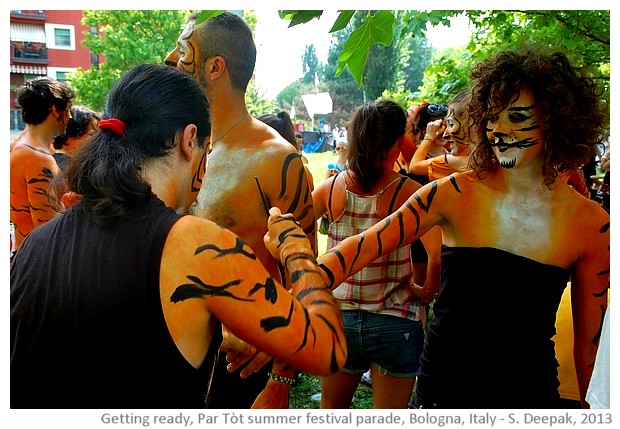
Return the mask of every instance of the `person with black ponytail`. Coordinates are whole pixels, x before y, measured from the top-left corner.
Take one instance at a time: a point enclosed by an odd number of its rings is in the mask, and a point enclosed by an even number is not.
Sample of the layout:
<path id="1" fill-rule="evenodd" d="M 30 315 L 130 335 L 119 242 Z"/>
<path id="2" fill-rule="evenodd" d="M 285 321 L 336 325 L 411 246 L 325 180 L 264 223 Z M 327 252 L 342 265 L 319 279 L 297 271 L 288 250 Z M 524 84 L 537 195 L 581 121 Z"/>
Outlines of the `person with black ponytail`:
<path id="1" fill-rule="evenodd" d="M 263 267 L 253 250 L 238 236 L 208 220 L 186 214 L 201 187 L 207 162 L 211 124 L 207 99 L 198 84 L 186 73 L 161 65 L 139 65 L 128 72 L 112 87 L 97 133 L 74 153 L 66 169 L 66 184 L 80 198 L 72 207 L 32 232 L 14 258 L 10 268 L 11 298 L 10 408 L 204 408 L 215 357 L 221 342 L 221 322 L 241 339 L 292 366 L 317 376 L 338 371 L 347 356 L 339 308 L 319 273 L 310 243 L 295 220 L 272 208 L 272 230 L 279 233 L 280 246 L 273 254 L 292 272 L 297 273 L 289 294 Z"/>

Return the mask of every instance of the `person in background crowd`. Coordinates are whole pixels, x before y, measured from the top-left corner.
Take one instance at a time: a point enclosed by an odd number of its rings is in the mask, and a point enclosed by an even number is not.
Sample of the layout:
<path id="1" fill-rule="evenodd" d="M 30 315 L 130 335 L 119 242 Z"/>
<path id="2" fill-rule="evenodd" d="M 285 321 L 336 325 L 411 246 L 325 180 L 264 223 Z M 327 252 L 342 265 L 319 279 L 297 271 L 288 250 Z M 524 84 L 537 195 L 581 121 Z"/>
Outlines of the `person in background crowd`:
<path id="1" fill-rule="evenodd" d="M 430 146 L 425 147 L 426 151 L 425 155 L 427 159 L 446 154 L 449 152 L 448 141 L 443 138 L 443 132 L 446 127 L 445 122 L 445 118 L 448 112 L 448 106 L 442 104 L 430 103 L 426 101 L 409 109 L 408 114 L 408 134 L 412 137 L 412 141 L 415 147 L 414 151 L 403 151 L 402 155 L 399 159 L 399 164 L 402 163 L 401 172 L 422 185 L 427 184 L 429 181 L 426 171 L 422 174 L 415 174 L 409 171 L 409 167 L 418 149 L 423 143 L 424 139 L 427 135 L 432 137 Z M 411 157 L 404 155 L 411 152 Z"/>
<path id="2" fill-rule="evenodd" d="M 185 214 L 197 195 L 206 165 L 210 126 L 208 103 L 201 88 L 190 76 L 170 67 L 144 64 L 129 70 L 111 89 L 98 133 L 72 156 L 65 173 L 70 189 L 83 197 L 70 209 L 32 231 L 11 264 L 11 329 L 10 394 L 11 408 L 102 408 L 143 409 L 203 408 L 221 338 L 220 322 L 235 335 L 289 365 L 319 376 L 339 371 L 347 354 L 340 310 L 318 271 L 313 249 L 296 220 L 272 207 L 269 228 L 277 237 L 274 254 L 290 272 L 296 273 L 288 291 L 267 272 L 251 248 L 239 236 L 210 221 Z"/>
<path id="3" fill-rule="evenodd" d="M 34 228 L 52 219 L 61 209 L 59 203 L 50 199 L 48 188 L 52 178 L 60 171 L 50 151 L 50 144 L 53 138 L 64 131 L 71 116 L 70 109 L 76 93 L 66 84 L 47 77 L 40 77 L 30 81 L 18 90 L 17 99 L 22 109 L 22 118 L 26 125 L 24 130 L 10 145 L 10 221 L 14 229 L 14 251 L 18 250 L 26 237 Z"/>
<path id="4" fill-rule="evenodd" d="M 64 132 L 54 137 L 52 144 L 54 151 L 53 156 L 57 164 L 61 170 L 67 165 L 69 158 L 74 151 L 79 147 L 97 131 L 100 118 L 99 114 L 84 106 L 72 106 L 70 110 L 71 118 L 68 122 Z"/>
<path id="5" fill-rule="evenodd" d="M 256 49 L 251 30 L 241 17 L 231 12 L 223 12 L 196 26 L 197 14 L 192 15 L 177 42 L 177 47 L 164 59 L 167 65 L 184 70 L 198 81 L 209 100 L 213 124 L 211 139 L 213 148 L 204 181 L 209 184 L 202 189 L 192 210 L 195 215 L 211 220 L 233 231 L 248 243 L 272 277 L 281 281 L 286 289 L 291 281 L 284 274 L 284 267 L 268 251 L 263 240 L 266 229 L 269 207 L 279 207 L 283 212 L 292 213 L 303 228 L 311 243 L 316 243 L 316 228 L 310 188 L 303 164 L 296 149 L 272 128 L 251 116 L 245 103 L 245 92 L 254 72 L 256 57 Z M 269 356 L 230 335 L 224 329 L 224 340 L 216 374 L 211 386 L 213 402 L 208 405 L 213 408 L 247 408 L 252 407 L 281 408 L 288 407 L 289 382 L 293 382 L 294 369 L 275 362 L 269 378 L 262 373 L 252 374 L 259 368 L 271 360 Z M 232 372 L 243 366 L 240 372 Z"/>
<path id="6" fill-rule="evenodd" d="M 72 154 L 88 139 L 92 137 L 98 128 L 100 118 L 99 114 L 83 106 L 71 106 L 71 117 L 64 132 L 59 135 L 54 137 L 52 144 L 54 153 L 52 155 L 61 171 L 65 168 Z M 76 202 L 80 197 L 76 194 L 71 192 L 66 192 L 60 197 L 64 208 L 68 208 Z"/>
<path id="7" fill-rule="evenodd" d="M 347 169 L 348 167 L 348 153 L 349 155 L 348 146 L 348 142 L 340 140 L 336 143 L 335 147 L 335 151 L 338 156 L 338 158 L 335 163 L 328 163 L 325 179 L 333 176 Z"/>
<path id="8" fill-rule="evenodd" d="M 428 159 L 428 151 L 436 139 L 439 128 L 443 125 L 441 120 L 436 120 L 428 123 L 424 138 L 413 155 L 409 168 L 409 172 L 419 176 L 427 175 L 428 181 L 433 181 L 449 175 L 455 172 L 468 170 L 469 141 L 462 123 L 463 114 L 465 109 L 464 102 L 467 92 L 462 92 L 456 95 L 448 105 L 448 111 L 445 121 L 446 125 L 442 138 L 450 148 L 450 152 Z"/>
<path id="9" fill-rule="evenodd" d="M 443 234 L 441 292 L 433 307 L 435 318 L 429 327 L 416 386 L 415 408 L 552 408 L 558 405 L 557 363 L 552 339 L 560 297 L 570 277 L 574 328 L 574 357 L 582 407 L 587 407 L 585 397 L 597 351 L 598 337 L 607 304 L 610 261 L 610 217 L 597 203 L 582 197 L 558 178 L 558 172 L 575 169 L 587 162 L 608 121 L 607 109 L 601 97 L 602 91 L 561 53 L 546 54 L 526 51 L 498 53 L 475 66 L 471 72 L 471 89 L 466 105 L 465 121 L 471 141 L 470 172 L 457 173 L 424 186 L 393 214 L 360 234 L 345 239 L 318 260 L 329 286 L 333 288 L 381 256 L 410 243 L 438 224 Z"/>

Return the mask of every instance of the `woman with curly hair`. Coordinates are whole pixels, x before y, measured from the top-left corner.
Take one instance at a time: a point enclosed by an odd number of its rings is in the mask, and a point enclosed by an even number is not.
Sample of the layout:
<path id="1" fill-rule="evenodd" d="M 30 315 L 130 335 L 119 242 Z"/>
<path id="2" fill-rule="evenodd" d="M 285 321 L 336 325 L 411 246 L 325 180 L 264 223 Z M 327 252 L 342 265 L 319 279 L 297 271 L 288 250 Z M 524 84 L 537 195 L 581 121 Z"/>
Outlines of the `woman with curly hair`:
<path id="1" fill-rule="evenodd" d="M 606 308 L 609 283 L 610 216 L 596 203 L 583 197 L 557 177 L 563 171 L 573 169 L 587 162 L 607 122 L 606 109 L 597 86 L 561 53 L 543 54 L 530 52 L 501 52 L 473 68 L 465 118 L 472 141 L 471 171 L 456 173 L 423 186 L 395 212 L 364 232 L 342 241 L 319 260 L 329 284 L 337 285 L 379 257 L 417 239 L 437 224 L 443 233 L 441 290 L 434 306 L 435 319 L 429 327 L 418 376 L 414 406 L 425 408 L 549 408 L 557 406 L 558 394 L 557 364 L 552 340 L 556 314 L 562 294 L 570 278 L 574 327 L 574 354 L 582 406 L 587 406 L 585 399 Z"/>

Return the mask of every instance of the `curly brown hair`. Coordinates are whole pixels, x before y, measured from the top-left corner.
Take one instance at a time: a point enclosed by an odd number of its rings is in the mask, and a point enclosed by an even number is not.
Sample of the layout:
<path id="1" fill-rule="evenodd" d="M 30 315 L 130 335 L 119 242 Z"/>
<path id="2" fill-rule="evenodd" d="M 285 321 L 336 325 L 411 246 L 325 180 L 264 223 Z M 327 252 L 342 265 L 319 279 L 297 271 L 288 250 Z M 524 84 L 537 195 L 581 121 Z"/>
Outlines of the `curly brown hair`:
<path id="1" fill-rule="evenodd" d="M 532 50 L 527 50 L 520 52 L 502 52 L 479 63 L 470 71 L 471 87 L 465 111 L 465 118 L 472 141 L 470 166 L 480 179 L 499 166 L 486 134 L 486 124 L 493 105 L 493 112 L 504 110 L 513 98 L 523 89 L 530 89 L 535 97 L 541 113 L 541 123 L 544 139 L 543 165 L 542 170 L 545 185 L 550 186 L 561 172 L 578 169 L 589 161 L 593 155 L 595 146 L 601 142 L 609 119 L 606 100 L 602 98 L 603 91 L 586 74 L 585 70 L 572 67 L 567 57 L 562 53 L 543 54 Z"/>

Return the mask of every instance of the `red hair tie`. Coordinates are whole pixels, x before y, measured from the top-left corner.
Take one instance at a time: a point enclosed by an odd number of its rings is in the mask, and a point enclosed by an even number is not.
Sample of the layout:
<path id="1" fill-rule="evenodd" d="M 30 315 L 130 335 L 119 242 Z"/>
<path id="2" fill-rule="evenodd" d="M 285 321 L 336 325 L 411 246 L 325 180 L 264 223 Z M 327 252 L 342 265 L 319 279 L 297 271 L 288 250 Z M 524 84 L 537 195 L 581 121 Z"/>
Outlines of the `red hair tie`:
<path id="1" fill-rule="evenodd" d="M 99 122 L 99 129 L 102 130 L 107 129 L 111 131 L 117 135 L 122 135 L 125 130 L 126 126 L 120 119 L 112 118 L 108 119 L 104 119 Z"/>

